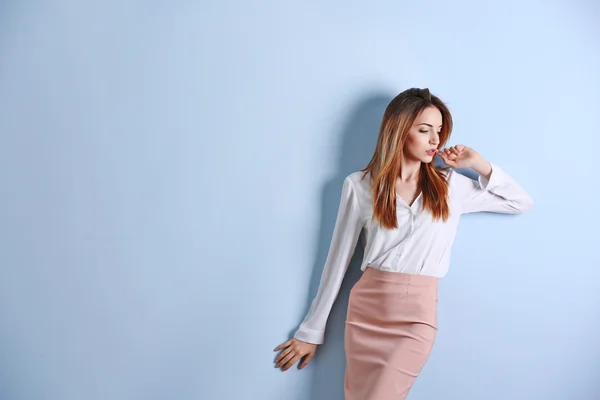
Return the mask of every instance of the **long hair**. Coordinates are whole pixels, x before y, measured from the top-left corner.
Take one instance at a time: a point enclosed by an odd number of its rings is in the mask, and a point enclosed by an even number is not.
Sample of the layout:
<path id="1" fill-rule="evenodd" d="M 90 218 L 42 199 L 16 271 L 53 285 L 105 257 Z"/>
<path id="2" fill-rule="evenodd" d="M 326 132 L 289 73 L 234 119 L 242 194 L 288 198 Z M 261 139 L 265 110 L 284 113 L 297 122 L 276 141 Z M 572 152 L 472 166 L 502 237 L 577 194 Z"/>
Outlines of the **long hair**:
<path id="1" fill-rule="evenodd" d="M 431 94 L 429 89 L 410 88 L 397 95 L 388 105 L 383 116 L 375 151 L 370 162 L 362 171 L 365 175 L 370 172 L 372 180 L 373 206 L 373 219 L 379 220 L 382 226 L 392 229 L 397 228 L 396 199 L 395 183 L 401 169 L 401 161 L 405 157 L 403 149 L 411 127 L 420 113 L 428 107 L 434 106 L 441 112 L 443 121 L 438 148 L 443 148 L 451 135 L 453 122 L 449 109 L 439 98 Z M 434 220 L 440 219 L 445 221 L 449 218 L 448 191 L 448 184 L 444 173 L 449 167 L 435 168 L 433 161 L 429 163 L 422 163 L 419 174 L 419 186 L 422 193 L 423 206 L 421 211 L 428 210 Z"/>

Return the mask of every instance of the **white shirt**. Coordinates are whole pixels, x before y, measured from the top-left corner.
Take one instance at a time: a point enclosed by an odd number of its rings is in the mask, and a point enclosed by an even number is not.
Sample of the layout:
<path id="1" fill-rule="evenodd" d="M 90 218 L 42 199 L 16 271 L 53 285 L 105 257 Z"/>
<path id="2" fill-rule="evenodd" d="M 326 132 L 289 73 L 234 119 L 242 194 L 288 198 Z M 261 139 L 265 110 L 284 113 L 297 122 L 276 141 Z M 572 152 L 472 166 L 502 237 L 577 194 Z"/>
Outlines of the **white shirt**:
<path id="1" fill-rule="evenodd" d="M 324 342 L 324 332 L 327 319 L 353 255 L 359 235 L 364 248 L 364 254 L 360 269 L 364 271 L 367 266 L 388 271 L 444 277 L 448 270 L 452 246 L 461 214 L 484 211 L 511 214 L 519 214 L 532 209 L 533 202 L 529 195 L 500 167 L 492 163 L 492 172 L 489 180 L 480 175 L 476 181 L 449 169 L 446 173 L 448 177 L 448 198 L 450 213 L 448 221 L 434 220 L 426 209 L 420 214 L 423 199 L 421 193 L 410 207 L 398 194 L 396 205 L 398 228 L 394 229 L 385 228 L 372 219 L 373 211 L 373 198 L 370 186 L 370 173 L 361 179 L 363 172 L 358 171 L 347 176 L 344 180 L 339 208 L 327 258 L 324 266 L 318 291 L 305 318 L 293 337 L 306 342 L 320 344 Z"/>

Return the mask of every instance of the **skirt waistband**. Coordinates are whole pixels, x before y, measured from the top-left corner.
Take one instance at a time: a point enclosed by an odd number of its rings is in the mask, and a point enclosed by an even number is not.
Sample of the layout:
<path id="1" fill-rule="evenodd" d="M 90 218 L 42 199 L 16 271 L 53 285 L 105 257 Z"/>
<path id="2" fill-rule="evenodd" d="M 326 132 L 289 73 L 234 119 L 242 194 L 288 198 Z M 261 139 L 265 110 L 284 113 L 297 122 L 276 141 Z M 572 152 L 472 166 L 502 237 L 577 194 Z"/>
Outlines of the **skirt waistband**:
<path id="1" fill-rule="evenodd" d="M 383 279 L 389 282 L 404 282 L 408 283 L 412 285 L 425 285 L 438 284 L 439 278 L 434 276 L 428 275 L 422 275 L 399 272 L 389 271 L 383 270 L 367 265 L 363 273 L 370 277 L 378 277 Z"/>

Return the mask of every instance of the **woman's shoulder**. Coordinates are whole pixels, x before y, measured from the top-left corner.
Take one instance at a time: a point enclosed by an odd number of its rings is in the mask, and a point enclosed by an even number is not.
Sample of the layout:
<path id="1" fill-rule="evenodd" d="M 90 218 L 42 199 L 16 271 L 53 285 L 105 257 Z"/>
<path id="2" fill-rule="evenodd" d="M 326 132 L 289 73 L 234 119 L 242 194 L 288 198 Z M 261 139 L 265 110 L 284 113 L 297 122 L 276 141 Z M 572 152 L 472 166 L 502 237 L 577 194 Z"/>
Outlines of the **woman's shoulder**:
<path id="1" fill-rule="evenodd" d="M 447 168 L 439 169 L 440 173 L 441 173 L 445 176 L 448 187 L 452 189 L 456 184 L 456 175 L 460 175 L 460 174 L 456 172 L 454 168 L 450 167 L 445 167 Z"/>
<path id="2" fill-rule="evenodd" d="M 371 176 L 370 172 L 365 173 L 364 171 L 355 171 L 346 176 L 344 180 L 350 181 L 357 190 L 363 189 L 370 190 L 370 182 Z"/>
<path id="3" fill-rule="evenodd" d="M 344 184 L 346 186 L 356 194 L 356 197 L 361 205 L 362 206 L 366 206 L 370 204 L 372 200 L 371 182 L 371 177 L 370 172 L 365 173 L 364 171 L 356 171 L 349 174 L 345 177 Z"/>

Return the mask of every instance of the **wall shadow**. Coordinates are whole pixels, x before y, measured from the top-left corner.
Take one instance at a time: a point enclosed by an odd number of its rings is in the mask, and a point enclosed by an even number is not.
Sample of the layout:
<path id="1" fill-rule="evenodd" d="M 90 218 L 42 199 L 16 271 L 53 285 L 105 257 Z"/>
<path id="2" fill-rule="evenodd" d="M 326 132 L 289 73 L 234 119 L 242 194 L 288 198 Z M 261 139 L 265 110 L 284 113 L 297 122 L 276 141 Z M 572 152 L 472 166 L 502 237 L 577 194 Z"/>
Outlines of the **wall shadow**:
<path id="1" fill-rule="evenodd" d="M 340 137 L 340 150 L 335 174 L 325 184 L 322 191 L 321 213 L 318 244 L 305 312 L 307 312 L 318 290 L 323 268 L 328 252 L 340 201 L 342 183 L 346 176 L 365 167 L 371 159 L 376 143 L 382 118 L 386 107 L 396 94 L 379 92 L 366 95 L 351 109 L 346 122 L 341 128 Z M 363 248 L 360 238 L 327 323 L 325 343 L 319 346 L 314 358 L 306 369 L 312 372 L 312 386 L 302 395 L 311 400 L 326 400 L 345 399 L 343 390 L 345 367 L 344 330 L 349 292 L 361 275 L 360 266 L 363 256 Z"/>

